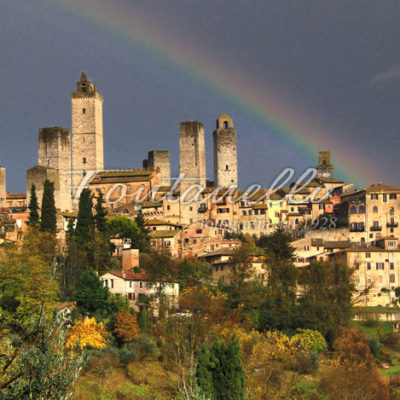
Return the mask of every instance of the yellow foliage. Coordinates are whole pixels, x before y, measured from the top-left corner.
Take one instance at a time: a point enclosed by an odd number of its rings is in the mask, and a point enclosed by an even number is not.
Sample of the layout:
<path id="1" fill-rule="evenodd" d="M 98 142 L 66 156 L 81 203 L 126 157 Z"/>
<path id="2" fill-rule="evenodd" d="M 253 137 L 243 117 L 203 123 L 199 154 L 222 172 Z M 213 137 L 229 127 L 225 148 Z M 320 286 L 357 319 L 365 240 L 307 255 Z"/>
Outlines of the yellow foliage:
<path id="1" fill-rule="evenodd" d="M 138 325 L 136 316 L 132 314 L 129 311 L 121 310 L 117 312 L 117 319 L 115 328 L 114 332 L 117 336 L 121 338 L 121 340 L 125 342 L 129 342 L 136 338 L 140 331 L 139 325 Z"/>
<path id="2" fill-rule="evenodd" d="M 107 334 L 103 323 L 97 323 L 95 318 L 88 318 L 83 321 L 79 321 L 71 328 L 68 339 L 66 345 L 67 348 L 72 348 L 78 345 L 82 349 L 88 346 L 100 349 L 106 347 L 106 341 L 105 336 Z"/>

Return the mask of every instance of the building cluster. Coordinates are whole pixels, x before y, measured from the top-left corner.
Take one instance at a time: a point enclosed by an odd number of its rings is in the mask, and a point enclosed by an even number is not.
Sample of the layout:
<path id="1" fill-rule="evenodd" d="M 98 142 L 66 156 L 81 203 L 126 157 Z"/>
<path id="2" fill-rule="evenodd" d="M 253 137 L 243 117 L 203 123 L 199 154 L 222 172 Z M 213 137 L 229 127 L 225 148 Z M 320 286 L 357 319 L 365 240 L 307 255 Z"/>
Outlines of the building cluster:
<path id="1" fill-rule="evenodd" d="M 205 133 L 203 123 L 196 121 L 181 122 L 179 128 L 179 177 L 171 178 L 170 154 L 168 150 L 150 150 L 139 168 L 119 170 L 104 169 L 102 96 L 83 71 L 75 90 L 71 94 L 71 130 L 61 127 L 39 128 L 38 163 L 26 172 L 26 193 L 11 194 L 6 191 L 6 170 L 0 166 L 0 235 L 2 241 L 18 241 L 26 225 L 31 186 L 35 185 L 39 202 L 42 196 L 44 180 L 48 179 L 54 183 L 58 221 L 59 237 L 63 238 L 69 218 L 76 219 L 80 191 L 87 187 L 95 194 L 103 192 L 110 216 L 125 216 L 132 219 L 141 211 L 149 228 L 153 249 L 173 257 L 195 256 L 212 264 L 215 279 L 229 279 L 229 261 L 240 240 L 232 238 L 241 235 L 258 236 L 271 233 L 278 227 L 284 227 L 293 234 L 293 245 L 296 250 L 296 267 L 305 268 L 314 260 L 342 260 L 355 269 L 355 283 L 360 295 L 360 302 L 366 305 L 390 305 L 396 300 L 395 289 L 400 286 L 400 250 L 399 245 L 400 189 L 380 183 L 360 189 L 333 176 L 334 169 L 329 151 L 319 151 L 315 177 L 307 182 L 293 182 L 283 187 L 240 190 L 238 184 L 237 139 L 232 118 L 224 114 L 217 119 L 213 137 L 214 168 L 213 181 L 207 180 L 206 169 Z M 146 284 L 146 276 L 129 272 L 132 265 L 126 260 L 128 267 L 104 278 L 110 285 L 129 287 L 125 294 L 135 297 L 137 283 Z M 258 275 L 264 279 L 265 273 L 261 260 L 254 258 L 253 263 Z M 171 291 L 180 290 L 171 285 Z"/>

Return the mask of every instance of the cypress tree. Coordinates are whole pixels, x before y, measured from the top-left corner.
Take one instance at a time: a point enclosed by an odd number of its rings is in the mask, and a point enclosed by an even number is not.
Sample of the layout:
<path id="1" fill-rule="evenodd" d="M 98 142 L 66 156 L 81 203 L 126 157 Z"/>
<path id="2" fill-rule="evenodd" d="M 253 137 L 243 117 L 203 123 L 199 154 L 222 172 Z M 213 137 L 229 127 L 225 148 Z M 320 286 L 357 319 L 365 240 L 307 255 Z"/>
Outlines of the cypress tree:
<path id="1" fill-rule="evenodd" d="M 140 252 L 144 253 L 149 252 L 150 248 L 150 238 L 149 233 L 146 227 L 144 218 L 141 210 L 140 210 L 137 215 L 135 219 L 135 222 L 140 231 L 139 235 L 133 240 L 132 241 L 132 248 L 136 248 L 140 250 Z"/>
<path id="2" fill-rule="evenodd" d="M 81 245 L 93 241 L 94 225 L 94 220 L 92 208 L 93 208 L 92 195 L 89 189 L 83 189 L 80 196 L 79 204 L 79 208 L 76 227 L 75 230 L 75 234 L 78 241 Z"/>
<path id="3" fill-rule="evenodd" d="M 104 197 L 102 192 L 100 190 L 97 197 L 96 196 L 95 212 L 96 212 L 94 217 L 95 223 L 95 225 L 98 231 L 104 233 L 106 232 L 106 216 L 109 214 L 104 206 L 105 202 Z"/>
<path id="4" fill-rule="evenodd" d="M 241 360 L 239 344 L 236 338 L 232 337 L 230 343 L 226 345 L 218 339 L 208 351 L 207 346 L 203 346 L 200 351 L 198 357 L 198 363 L 196 371 L 196 377 L 197 383 L 203 395 L 214 400 L 245 400 L 245 375 L 243 366 Z"/>
<path id="5" fill-rule="evenodd" d="M 33 227 L 37 226 L 39 223 L 39 214 L 38 209 L 39 211 L 38 201 L 36 193 L 36 189 L 34 184 L 32 184 L 30 192 L 30 201 L 28 207 L 30 212 L 28 222 L 29 225 Z"/>
<path id="6" fill-rule="evenodd" d="M 56 233 L 56 211 L 54 195 L 54 183 L 46 179 L 44 183 L 43 195 L 42 202 L 42 208 L 40 228 L 41 232 L 48 232 L 54 234 Z"/>

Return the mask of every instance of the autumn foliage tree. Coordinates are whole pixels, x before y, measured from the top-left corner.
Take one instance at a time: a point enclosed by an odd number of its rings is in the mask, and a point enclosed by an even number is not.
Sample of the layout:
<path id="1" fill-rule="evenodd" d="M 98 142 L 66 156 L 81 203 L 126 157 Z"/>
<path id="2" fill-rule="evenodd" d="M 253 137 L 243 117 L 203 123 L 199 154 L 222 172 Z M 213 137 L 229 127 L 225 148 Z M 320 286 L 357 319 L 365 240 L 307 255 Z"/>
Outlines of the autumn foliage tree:
<path id="1" fill-rule="evenodd" d="M 126 343 L 130 342 L 137 338 L 140 331 L 139 324 L 138 324 L 136 316 L 130 312 L 122 309 L 117 312 L 116 321 L 113 333 L 118 337 L 121 342 Z"/>
<path id="2" fill-rule="evenodd" d="M 101 322 L 97 323 L 95 318 L 86 318 L 85 320 L 79 321 L 71 328 L 68 339 L 66 343 L 67 348 L 73 348 L 77 346 L 81 349 L 83 349 L 89 346 L 93 348 L 101 349 L 106 347 L 106 337 L 107 333 L 104 324 Z"/>

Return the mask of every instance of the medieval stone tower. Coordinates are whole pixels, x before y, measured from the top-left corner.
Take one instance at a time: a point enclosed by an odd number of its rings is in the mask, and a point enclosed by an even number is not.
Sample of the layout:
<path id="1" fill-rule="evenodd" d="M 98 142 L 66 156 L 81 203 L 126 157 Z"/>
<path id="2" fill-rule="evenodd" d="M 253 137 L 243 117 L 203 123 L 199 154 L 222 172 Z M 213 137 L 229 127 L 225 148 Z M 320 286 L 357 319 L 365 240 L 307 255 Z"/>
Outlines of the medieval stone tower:
<path id="1" fill-rule="evenodd" d="M 73 195 L 84 177 L 89 173 L 96 171 L 103 170 L 104 166 L 103 143 L 103 116 L 102 112 L 103 100 L 103 96 L 98 92 L 95 84 L 88 80 L 85 71 L 83 71 L 80 79 L 77 83 L 77 90 L 71 93 L 72 113 L 72 173 Z"/>
<path id="2" fill-rule="evenodd" d="M 170 184 L 170 154 L 168 150 L 151 150 L 148 154 L 147 163 L 147 167 L 153 169 L 160 168 L 160 182 L 162 185 L 169 186 Z M 145 162 L 143 167 L 146 167 Z"/>
<path id="3" fill-rule="evenodd" d="M 228 115 L 224 114 L 217 120 L 216 129 L 213 134 L 214 152 L 214 185 L 223 187 L 236 186 L 238 185 L 237 159 L 237 154 L 236 131 L 233 127 L 233 121 Z"/>
<path id="4" fill-rule="evenodd" d="M 320 178 L 328 178 L 332 177 L 334 167 L 331 163 L 330 151 L 319 151 L 318 154 L 318 158 L 317 177 Z"/>
<path id="5" fill-rule="evenodd" d="M 181 193 L 183 188 L 186 188 L 191 185 L 197 184 L 205 188 L 206 186 L 206 169 L 205 154 L 204 131 L 204 127 L 203 123 L 196 121 L 180 122 L 180 174 L 184 174 L 185 178 L 181 184 Z"/>
<path id="6" fill-rule="evenodd" d="M 182 223 L 192 223 L 202 215 L 197 213 L 200 206 L 199 201 L 193 201 L 200 188 L 206 188 L 206 167 L 205 154 L 204 127 L 203 123 L 196 121 L 180 122 L 180 175 L 184 174 L 184 178 L 180 183 L 180 214 Z"/>
<path id="7" fill-rule="evenodd" d="M 6 168 L 1 166 L 0 167 L 0 207 L 5 207 L 6 203 Z"/>
<path id="8" fill-rule="evenodd" d="M 56 208 L 63 210 L 72 210 L 71 197 L 71 156 L 70 133 L 68 129 L 60 127 L 47 127 L 39 129 L 39 138 L 38 165 L 32 168 L 27 171 L 27 199 L 30 200 L 30 190 L 33 183 L 36 188 L 36 193 L 40 204 L 43 192 L 43 182 L 47 179 L 53 182 L 55 187 L 55 198 Z"/>

